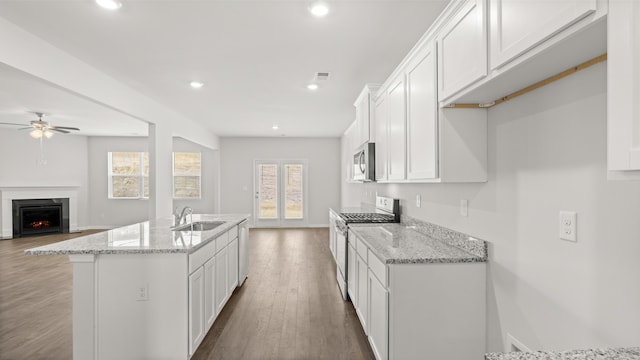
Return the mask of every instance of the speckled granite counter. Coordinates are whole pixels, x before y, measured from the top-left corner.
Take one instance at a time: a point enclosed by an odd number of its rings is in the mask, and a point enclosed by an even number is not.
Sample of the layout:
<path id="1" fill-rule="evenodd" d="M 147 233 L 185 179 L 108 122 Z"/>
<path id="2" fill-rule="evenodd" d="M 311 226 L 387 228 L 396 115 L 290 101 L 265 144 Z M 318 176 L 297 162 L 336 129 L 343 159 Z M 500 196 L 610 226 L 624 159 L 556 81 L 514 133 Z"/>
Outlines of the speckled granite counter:
<path id="1" fill-rule="evenodd" d="M 26 250 L 25 255 L 43 255 L 62 254 L 67 255 L 86 254 L 169 253 L 190 253 L 200 248 L 209 242 L 249 217 L 249 214 L 194 214 L 192 221 L 224 221 L 225 223 L 211 230 L 205 231 L 173 231 L 169 228 L 173 225 L 173 217 L 170 217 L 143 222 L 106 231 Z"/>
<path id="2" fill-rule="evenodd" d="M 424 263 L 451 263 L 474 262 L 487 262 L 485 241 L 468 237 L 467 241 L 478 242 L 474 247 L 485 251 L 474 253 L 448 243 L 442 239 L 427 235 L 419 231 L 420 227 L 416 225 L 411 225 L 391 223 L 392 224 L 359 224 L 349 225 L 350 230 L 367 244 L 377 257 L 387 264 Z"/>
<path id="3" fill-rule="evenodd" d="M 557 352 L 522 352 L 500 353 L 490 353 L 485 355 L 485 360 L 625 360 L 640 359 L 640 347 L 636 348 L 606 349 L 577 350 Z"/>

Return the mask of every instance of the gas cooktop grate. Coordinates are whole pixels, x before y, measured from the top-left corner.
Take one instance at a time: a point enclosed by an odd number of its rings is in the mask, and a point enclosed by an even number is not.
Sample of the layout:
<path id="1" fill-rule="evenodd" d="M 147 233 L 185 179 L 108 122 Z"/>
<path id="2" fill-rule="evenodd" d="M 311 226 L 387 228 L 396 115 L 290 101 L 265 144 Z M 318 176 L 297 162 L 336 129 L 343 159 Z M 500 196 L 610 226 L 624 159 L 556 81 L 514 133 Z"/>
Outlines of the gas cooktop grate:
<path id="1" fill-rule="evenodd" d="M 385 223 L 396 222 L 394 215 L 387 214 L 373 213 L 343 213 L 340 215 L 344 221 L 348 223 Z"/>

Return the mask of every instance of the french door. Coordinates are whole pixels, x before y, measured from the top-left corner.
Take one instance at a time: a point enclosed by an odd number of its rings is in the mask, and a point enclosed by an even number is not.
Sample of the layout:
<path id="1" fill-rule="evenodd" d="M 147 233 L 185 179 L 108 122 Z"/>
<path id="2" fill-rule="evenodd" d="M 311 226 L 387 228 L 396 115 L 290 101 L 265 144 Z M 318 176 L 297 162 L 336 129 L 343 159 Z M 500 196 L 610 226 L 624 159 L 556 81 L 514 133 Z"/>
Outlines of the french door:
<path id="1" fill-rule="evenodd" d="M 306 160 L 255 160 L 254 171 L 254 219 L 256 227 L 298 227 L 308 225 L 308 204 L 307 187 L 308 181 L 307 177 L 308 167 Z"/>

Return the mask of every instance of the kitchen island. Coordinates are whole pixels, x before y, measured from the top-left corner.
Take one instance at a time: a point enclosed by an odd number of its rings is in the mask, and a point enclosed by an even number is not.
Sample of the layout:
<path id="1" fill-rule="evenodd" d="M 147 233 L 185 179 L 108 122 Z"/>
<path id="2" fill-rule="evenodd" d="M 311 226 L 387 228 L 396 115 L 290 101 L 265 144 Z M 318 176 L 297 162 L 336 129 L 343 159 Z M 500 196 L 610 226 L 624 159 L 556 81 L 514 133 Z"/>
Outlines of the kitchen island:
<path id="1" fill-rule="evenodd" d="M 246 276 L 248 232 L 247 224 L 248 214 L 214 215 L 193 215 L 190 221 L 211 225 L 211 230 L 197 231 L 188 227 L 181 231 L 173 231 L 174 219 L 170 217 L 148 221 L 45 246 L 26 250 L 26 255 L 44 255 L 61 254 L 68 255 L 73 266 L 73 359 L 189 359 L 200 343 L 237 286 L 241 285 Z"/>

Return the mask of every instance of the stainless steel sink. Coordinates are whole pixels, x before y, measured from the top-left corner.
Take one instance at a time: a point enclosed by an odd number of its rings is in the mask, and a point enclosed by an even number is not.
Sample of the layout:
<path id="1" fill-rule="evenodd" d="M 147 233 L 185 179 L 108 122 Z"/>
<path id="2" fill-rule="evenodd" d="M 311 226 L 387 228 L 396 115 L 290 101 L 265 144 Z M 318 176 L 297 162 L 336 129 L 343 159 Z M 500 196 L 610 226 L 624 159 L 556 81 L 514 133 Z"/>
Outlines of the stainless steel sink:
<path id="1" fill-rule="evenodd" d="M 198 221 L 191 223 L 185 224 L 172 228 L 173 231 L 205 231 L 214 229 L 219 226 L 225 223 L 224 221 Z"/>

